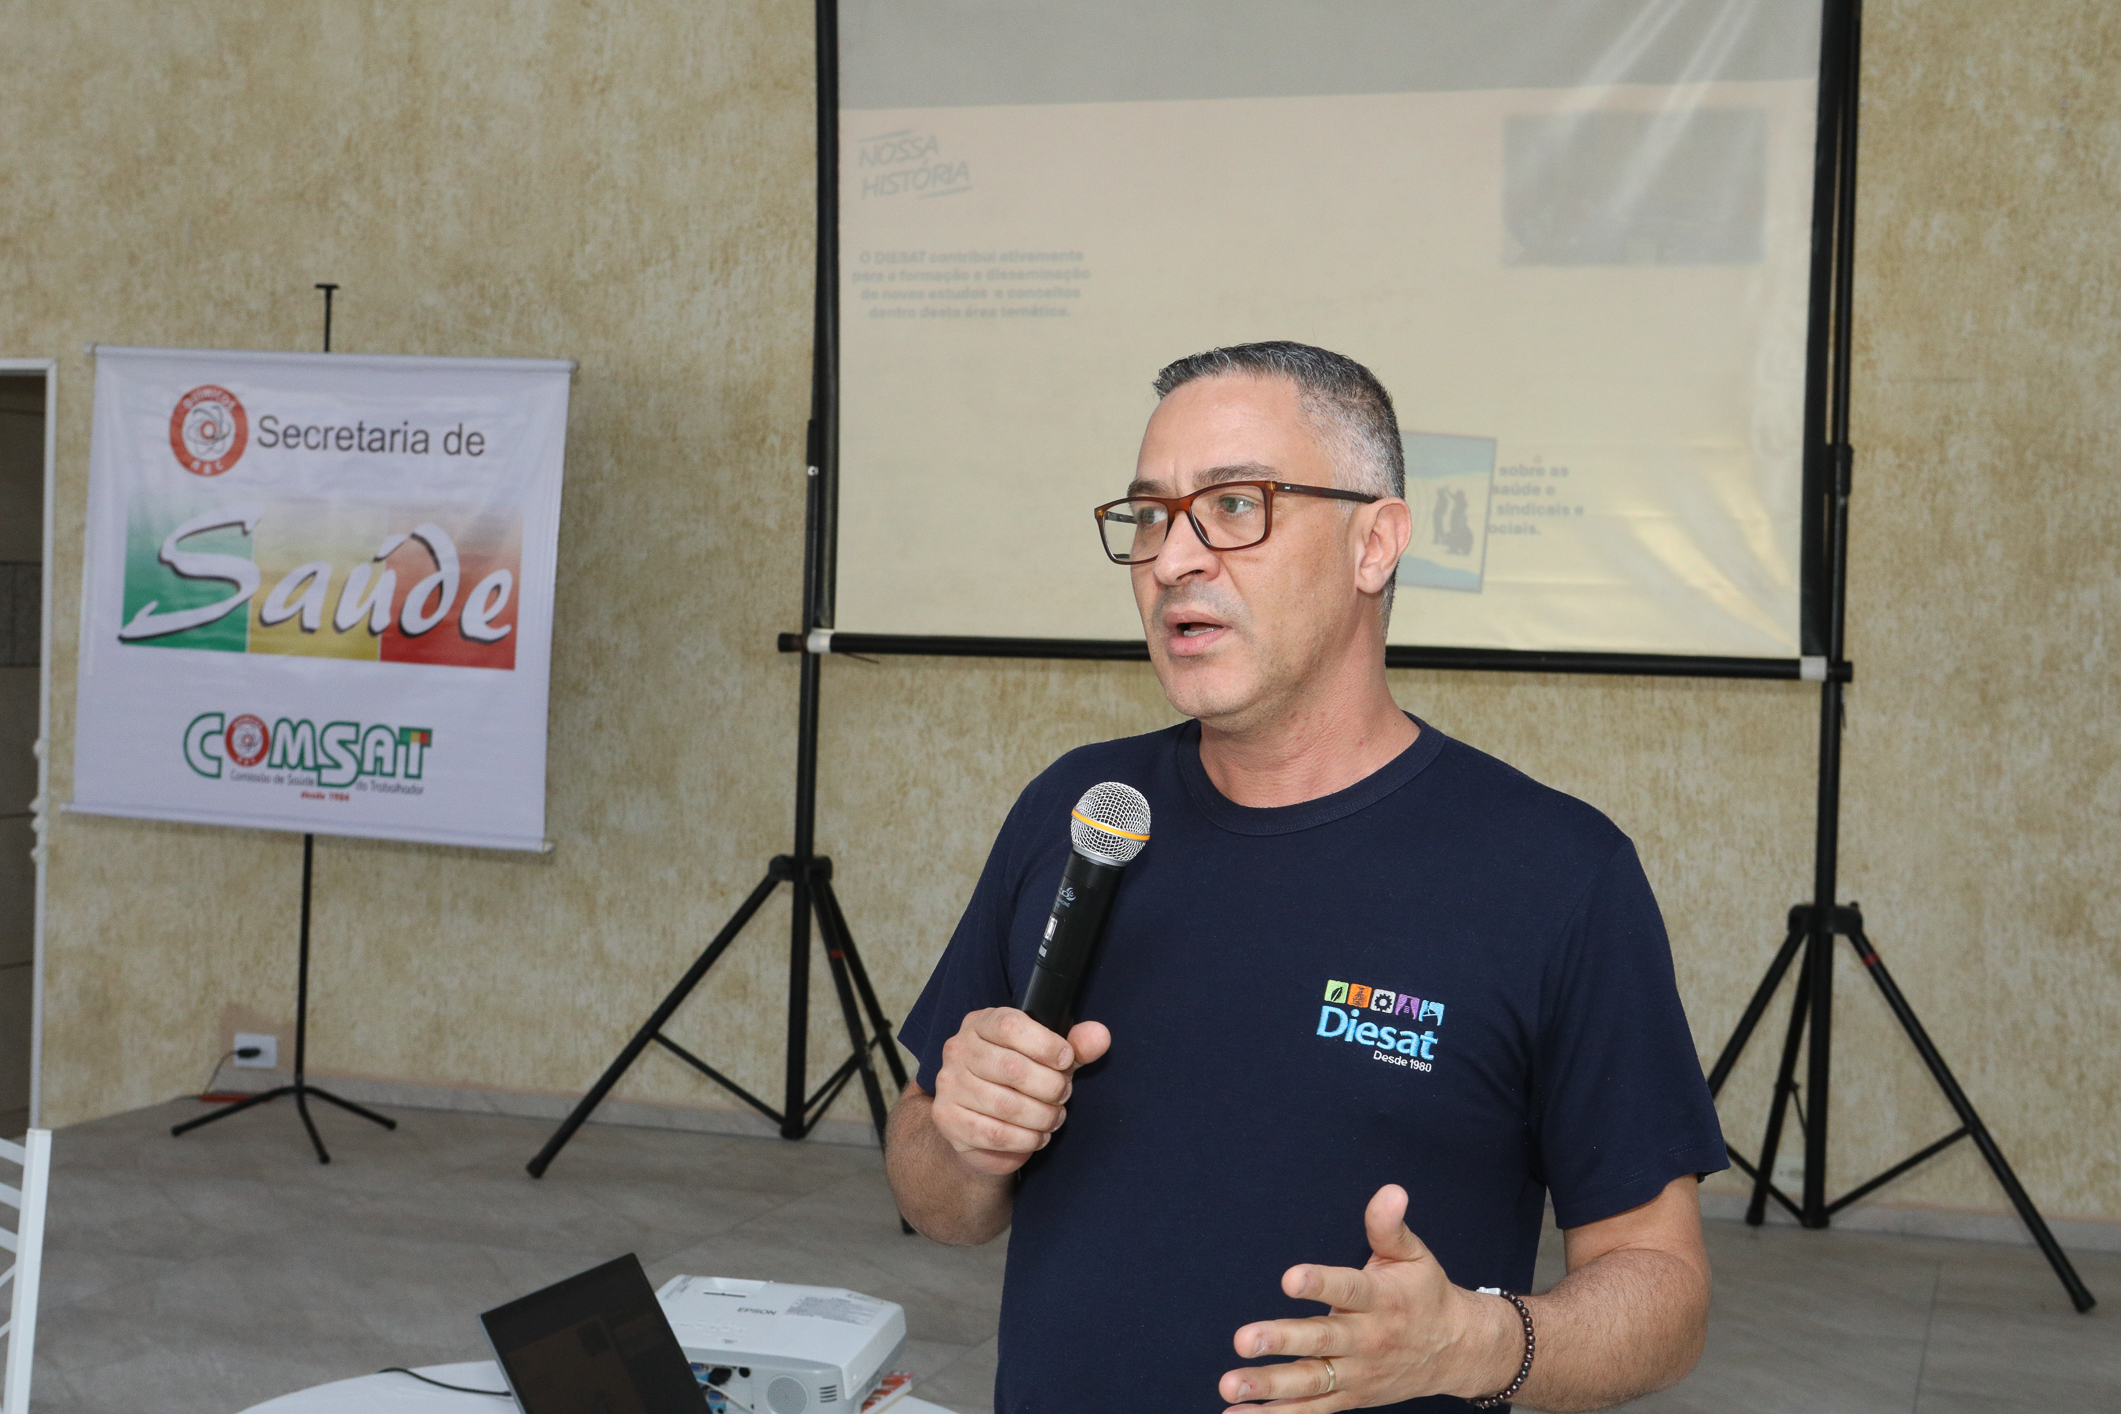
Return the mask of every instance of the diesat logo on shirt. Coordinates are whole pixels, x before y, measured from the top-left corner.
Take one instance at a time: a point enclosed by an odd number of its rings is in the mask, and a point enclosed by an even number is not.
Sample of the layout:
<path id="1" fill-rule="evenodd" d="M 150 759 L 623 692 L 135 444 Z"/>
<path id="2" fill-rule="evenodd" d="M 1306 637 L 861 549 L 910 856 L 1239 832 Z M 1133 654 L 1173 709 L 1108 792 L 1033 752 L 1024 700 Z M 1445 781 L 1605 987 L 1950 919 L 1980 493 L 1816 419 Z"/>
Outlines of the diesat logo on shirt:
<path id="1" fill-rule="evenodd" d="M 1329 979 L 1316 1036 L 1371 1047 L 1371 1059 L 1424 1072 L 1430 1071 L 1437 1037 L 1435 1029 L 1423 1029 L 1431 1019 L 1439 1027 L 1444 1019 L 1445 1004 L 1406 993 Z M 1405 1018 L 1404 1024 L 1386 1025 L 1365 1018 L 1365 1013 L 1395 1020 Z"/>

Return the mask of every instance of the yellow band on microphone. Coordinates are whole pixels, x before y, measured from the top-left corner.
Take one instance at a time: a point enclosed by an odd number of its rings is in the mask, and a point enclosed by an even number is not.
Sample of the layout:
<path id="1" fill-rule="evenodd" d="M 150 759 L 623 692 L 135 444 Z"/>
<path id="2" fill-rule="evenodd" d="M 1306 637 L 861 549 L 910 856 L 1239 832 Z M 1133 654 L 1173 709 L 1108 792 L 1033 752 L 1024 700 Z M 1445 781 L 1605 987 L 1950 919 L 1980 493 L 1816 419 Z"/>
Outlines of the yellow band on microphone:
<path id="1" fill-rule="evenodd" d="M 1149 835 L 1130 832 L 1087 816 L 1076 810 L 1071 810 L 1071 817 L 1106 833 L 1129 839 L 1146 842 L 1150 839 Z"/>

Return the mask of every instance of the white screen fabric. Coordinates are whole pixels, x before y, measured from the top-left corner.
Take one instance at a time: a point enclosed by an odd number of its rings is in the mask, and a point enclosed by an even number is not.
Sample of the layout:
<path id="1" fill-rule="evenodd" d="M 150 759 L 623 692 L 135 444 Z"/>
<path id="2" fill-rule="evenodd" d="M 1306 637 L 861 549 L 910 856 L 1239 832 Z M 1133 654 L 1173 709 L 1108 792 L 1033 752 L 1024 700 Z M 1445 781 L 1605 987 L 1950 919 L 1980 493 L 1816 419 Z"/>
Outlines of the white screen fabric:
<path id="1" fill-rule="evenodd" d="M 840 7 L 840 452 L 837 619 L 840 631 L 1023 638 L 1140 638 L 1126 573 L 1101 555 L 1089 508 L 1124 492 L 1162 364 L 1217 345 L 1286 338 L 1333 348 L 1370 366 L 1393 395 L 1406 442 L 1414 538 L 1400 567 L 1392 643 L 1521 650 L 1794 657 L 1799 651 L 1802 431 L 1821 12 L 1799 0 L 1184 0 L 1156 5 L 978 0 L 844 0 Z"/>

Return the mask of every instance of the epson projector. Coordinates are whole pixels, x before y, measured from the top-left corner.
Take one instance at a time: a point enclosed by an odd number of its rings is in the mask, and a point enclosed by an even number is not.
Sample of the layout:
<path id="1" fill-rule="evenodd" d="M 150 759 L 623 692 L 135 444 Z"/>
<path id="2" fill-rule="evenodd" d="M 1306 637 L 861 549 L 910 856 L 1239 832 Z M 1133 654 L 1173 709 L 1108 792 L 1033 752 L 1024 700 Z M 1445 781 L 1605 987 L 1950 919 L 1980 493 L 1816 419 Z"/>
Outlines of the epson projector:
<path id="1" fill-rule="evenodd" d="M 759 1414 L 844 1414 L 857 1410 L 889 1371 L 904 1344 L 906 1327 L 902 1306 L 843 1289 L 708 1277 L 677 1276 L 657 1291 L 658 1299 L 697 1378 Z"/>

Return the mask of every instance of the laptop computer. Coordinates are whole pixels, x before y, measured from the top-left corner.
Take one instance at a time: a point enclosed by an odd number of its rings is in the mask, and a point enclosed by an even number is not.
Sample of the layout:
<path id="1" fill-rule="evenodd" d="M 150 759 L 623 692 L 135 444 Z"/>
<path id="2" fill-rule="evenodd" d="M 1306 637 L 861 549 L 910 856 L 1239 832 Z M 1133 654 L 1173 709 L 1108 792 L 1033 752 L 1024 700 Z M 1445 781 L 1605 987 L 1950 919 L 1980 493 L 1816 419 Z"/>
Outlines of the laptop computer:
<path id="1" fill-rule="evenodd" d="M 707 1401 L 637 1257 L 629 1254 L 481 1314 L 481 1322 L 507 1383 L 524 1414 L 701 1414 Z"/>

